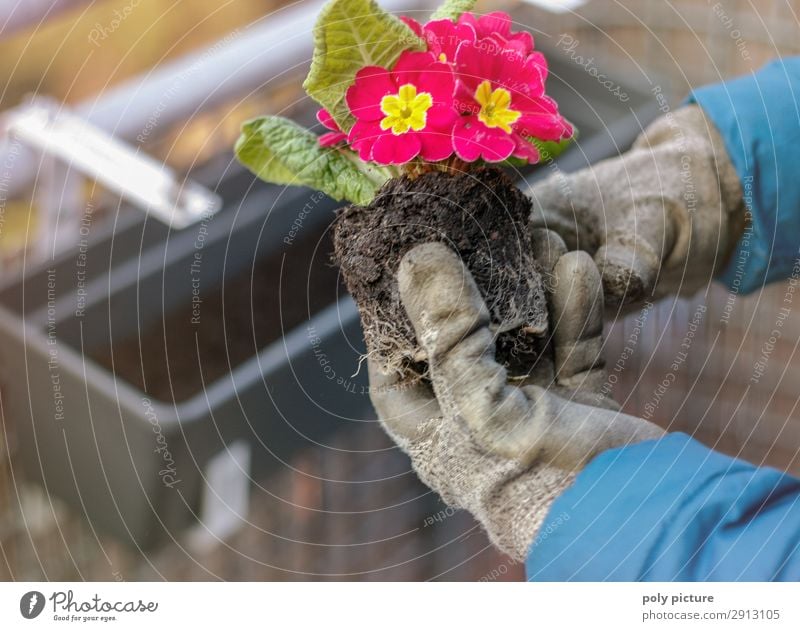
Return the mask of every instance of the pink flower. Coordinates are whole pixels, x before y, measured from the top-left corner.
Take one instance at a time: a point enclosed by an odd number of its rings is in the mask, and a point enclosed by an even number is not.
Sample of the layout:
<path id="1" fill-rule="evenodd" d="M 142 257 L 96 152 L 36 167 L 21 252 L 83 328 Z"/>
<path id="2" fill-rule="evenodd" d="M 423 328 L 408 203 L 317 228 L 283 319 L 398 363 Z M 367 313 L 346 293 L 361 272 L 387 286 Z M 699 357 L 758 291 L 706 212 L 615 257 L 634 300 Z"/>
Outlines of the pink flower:
<path id="1" fill-rule="evenodd" d="M 416 20 L 406 17 L 400 17 L 414 32 L 417 36 L 426 41 L 428 52 L 432 52 L 439 62 L 453 63 L 459 45 L 465 41 L 474 42 L 476 38 L 474 29 L 466 24 L 458 24 L 446 19 L 431 21 L 422 26 Z"/>
<path id="2" fill-rule="evenodd" d="M 528 141 L 531 137 L 542 140 L 559 140 L 571 136 L 572 130 L 568 123 L 560 116 L 556 103 L 544 94 L 544 82 L 547 72 L 544 56 L 537 52 L 525 55 L 519 52 L 518 47 L 498 47 L 498 39 L 488 37 L 472 43 L 466 42 L 459 46 L 456 58 L 456 70 L 458 77 L 456 108 L 463 114 L 453 128 L 453 144 L 456 154 L 468 163 L 481 158 L 489 162 L 500 162 L 512 155 L 534 162 L 539 161 L 538 150 Z"/>
<path id="3" fill-rule="evenodd" d="M 455 83 L 454 73 L 448 64 L 438 62 L 431 52 L 406 52 L 402 53 L 391 72 L 383 67 L 369 66 L 358 71 L 354 84 L 346 92 L 346 102 L 356 120 L 348 136 L 349 143 L 363 161 L 371 160 L 383 164 L 403 164 L 418 156 L 429 162 L 444 160 L 452 154 L 451 130 L 457 114 L 453 106 Z"/>
<path id="4" fill-rule="evenodd" d="M 502 48 L 510 48 L 524 55 L 528 55 L 533 51 L 534 43 L 531 34 L 527 32 L 511 33 L 512 20 L 506 12 L 492 12 L 478 17 L 471 13 L 465 13 L 460 16 L 458 25 L 469 25 L 475 33 L 475 40 L 491 38 Z"/>
<path id="5" fill-rule="evenodd" d="M 330 131 L 321 135 L 318 139 L 320 146 L 325 147 L 329 147 L 338 144 L 347 140 L 347 135 L 341 130 L 336 122 L 327 110 L 323 108 L 317 112 L 316 117 L 321 124 Z"/>

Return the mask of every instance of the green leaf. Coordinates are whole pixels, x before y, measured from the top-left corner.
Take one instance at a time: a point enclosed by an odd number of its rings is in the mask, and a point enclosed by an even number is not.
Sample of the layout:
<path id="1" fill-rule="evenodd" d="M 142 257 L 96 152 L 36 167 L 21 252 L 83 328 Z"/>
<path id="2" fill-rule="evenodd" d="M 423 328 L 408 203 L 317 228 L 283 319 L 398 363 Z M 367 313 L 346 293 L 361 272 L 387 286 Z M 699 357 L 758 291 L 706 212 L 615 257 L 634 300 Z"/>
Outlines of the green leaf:
<path id="1" fill-rule="evenodd" d="M 511 168 L 515 169 L 519 169 L 524 167 L 528 165 L 528 161 L 525 159 L 516 157 L 512 155 L 500 163 L 502 166 Z"/>
<path id="2" fill-rule="evenodd" d="M 431 15 L 431 20 L 449 19 L 455 22 L 464 13 L 472 10 L 476 4 L 476 0 L 447 0 Z"/>
<path id="3" fill-rule="evenodd" d="M 322 9 L 314 29 L 314 52 L 309 73 L 303 85 L 307 93 L 329 112 L 342 130 L 348 132 L 354 121 L 345 101 L 346 90 L 354 83 L 356 73 L 363 67 L 372 65 L 391 68 L 404 50 L 425 50 L 425 43 L 406 25 L 399 19 L 380 8 L 374 0 L 330 0 Z"/>
<path id="4" fill-rule="evenodd" d="M 340 150 L 320 147 L 317 136 L 288 119 L 276 116 L 266 116 L 243 123 L 241 134 L 235 146 L 235 152 L 238 160 L 258 177 L 268 182 L 285 185 L 304 185 L 320 190 L 336 200 L 344 199 L 362 205 L 367 204 L 373 199 L 378 188 L 387 178 L 385 174 L 350 160 Z"/>

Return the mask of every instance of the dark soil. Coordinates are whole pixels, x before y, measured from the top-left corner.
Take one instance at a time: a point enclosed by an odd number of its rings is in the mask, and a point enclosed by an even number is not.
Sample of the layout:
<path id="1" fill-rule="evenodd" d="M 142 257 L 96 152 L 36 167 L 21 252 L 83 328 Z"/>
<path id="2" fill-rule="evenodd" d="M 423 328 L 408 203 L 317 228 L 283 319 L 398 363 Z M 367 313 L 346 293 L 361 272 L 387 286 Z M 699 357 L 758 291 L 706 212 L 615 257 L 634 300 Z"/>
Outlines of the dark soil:
<path id="1" fill-rule="evenodd" d="M 339 213 L 334 234 L 335 258 L 341 269 L 346 285 L 359 306 L 367 346 L 386 370 L 423 373 L 425 369 L 412 327 L 400 302 L 395 275 L 404 254 L 419 243 L 442 241 L 459 253 L 473 275 L 487 303 L 493 322 L 498 328 L 497 359 L 515 374 L 526 374 L 543 350 L 547 321 L 546 301 L 542 276 L 535 261 L 528 229 L 530 201 L 501 171 L 489 167 L 466 173 L 427 173 L 415 178 L 403 177 L 388 182 L 368 207 L 350 206 Z"/>
<path id="2" fill-rule="evenodd" d="M 202 294 L 202 303 L 196 323 L 192 323 L 193 311 L 189 291 L 183 304 L 137 334 L 119 342 L 115 337 L 113 347 L 107 346 L 90 351 L 90 356 L 109 370 L 114 370 L 117 375 L 154 398 L 166 401 L 187 399 L 230 371 L 337 299 L 339 288 L 337 270 L 330 265 L 329 254 L 332 248 L 328 232 L 322 240 L 317 233 L 295 242 L 286 251 L 286 261 L 282 267 L 283 252 L 276 252 L 249 265 L 234 278 L 215 288 Z"/>

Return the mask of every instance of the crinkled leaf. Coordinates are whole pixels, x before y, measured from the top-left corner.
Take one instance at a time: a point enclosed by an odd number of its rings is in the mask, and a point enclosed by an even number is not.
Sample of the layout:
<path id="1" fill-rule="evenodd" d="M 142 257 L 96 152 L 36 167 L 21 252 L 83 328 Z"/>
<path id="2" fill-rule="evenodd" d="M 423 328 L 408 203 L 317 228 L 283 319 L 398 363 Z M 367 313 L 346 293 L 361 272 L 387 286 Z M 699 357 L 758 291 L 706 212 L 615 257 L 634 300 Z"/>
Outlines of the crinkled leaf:
<path id="1" fill-rule="evenodd" d="M 404 50 L 425 50 L 425 44 L 410 28 L 399 19 L 380 8 L 374 0 L 331 0 L 323 7 L 314 29 L 314 51 L 310 71 L 303 85 L 307 93 L 329 112 L 342 130 L 349 131 L 355 121 L 345 101 L 346 90 L 354 83 L 356 73 L 363 67 L 372 65 L 391 68 Z"/>
<path id="2" fill-rule="evenodd" d="M 261 179 L 276 184 L 309 186 L 325 193 L 337 201 L 343 199 L 362 205 L 367 204 L 373 199 L 380 182 L 370 178 L 353 162 L 336 149 L 320 147 L 317 136 L 288 119 L 275 116 L 267 116 L 246 122 L 242 127 L 242 132 L 234 147 L 238 160 Z"/>
<path id="3" fill-rule="evenodd" d="M 446 0 L 443 4 L 438 7 L 431 17 L 431 20 L 448 19 L 455 21 L 464 13 L 472 10 L 476 4 L 476 0 Z"/>

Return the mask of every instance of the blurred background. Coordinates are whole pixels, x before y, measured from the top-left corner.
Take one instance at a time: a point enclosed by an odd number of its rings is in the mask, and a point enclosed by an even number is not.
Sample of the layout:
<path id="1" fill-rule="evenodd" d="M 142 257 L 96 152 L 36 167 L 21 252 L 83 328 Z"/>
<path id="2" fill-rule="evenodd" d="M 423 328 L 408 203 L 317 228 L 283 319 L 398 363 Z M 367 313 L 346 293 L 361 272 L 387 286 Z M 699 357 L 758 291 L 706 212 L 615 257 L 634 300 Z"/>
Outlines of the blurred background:
<path id="1" fill-rule="evenodd" d="M 518 580 L 523 569 L 495 551 L 470 516 L 448 509 L 421 484 L 374 420 L 359 367 L 360 335 L 354 310 L 329 263 L 329 228 L 335 205 L 309 191 L 283 191 L 259 183 L 239 168 L 230 153 L 242 121 L 263 113 L 283 113 L 311 126 L 315 109 L 300 89 L 311 51 L 310 31 L 320 3 L 186 0 L 15 0 L 0 2 L 0 132 L 0 414 L 0 578 L 19 580 L 231 579 L 235 580 Z M 557 169 L 571 170 L 624 150 L 649 120 L 678 105 L 692 87 L 752 71 L 774 57 L 800 53 L 800 3 L 793 0 L 587 0 L 479 1 L 478 11 L 509 10 L 520 28 L 529 29 L 552 64 L 548 89 L 581 132 L 580 140 L 558 163 L 521 174 L 529 183 Z M 800 473 L 798 314 L 780 315 L 789 284 L 778 283 L 753 296 L 738 296 L 716 286 L 689 299 L 673 299 L 610 323 L 605 352 L 614 392 L 626 409 L 753 462 Z M 170 227 L 150 209 L 176 201 L 203 204 L 182 230 Z M 385 7 L 424 18 L 430 2 L 384 2 Z M 144 162 L 144 167 L 102 144 L 113 136 Z M 778 317 L 785 317 L 780 338 L 773 335 Z M 674 372 L 674 386 L 659 387 Z"/>

